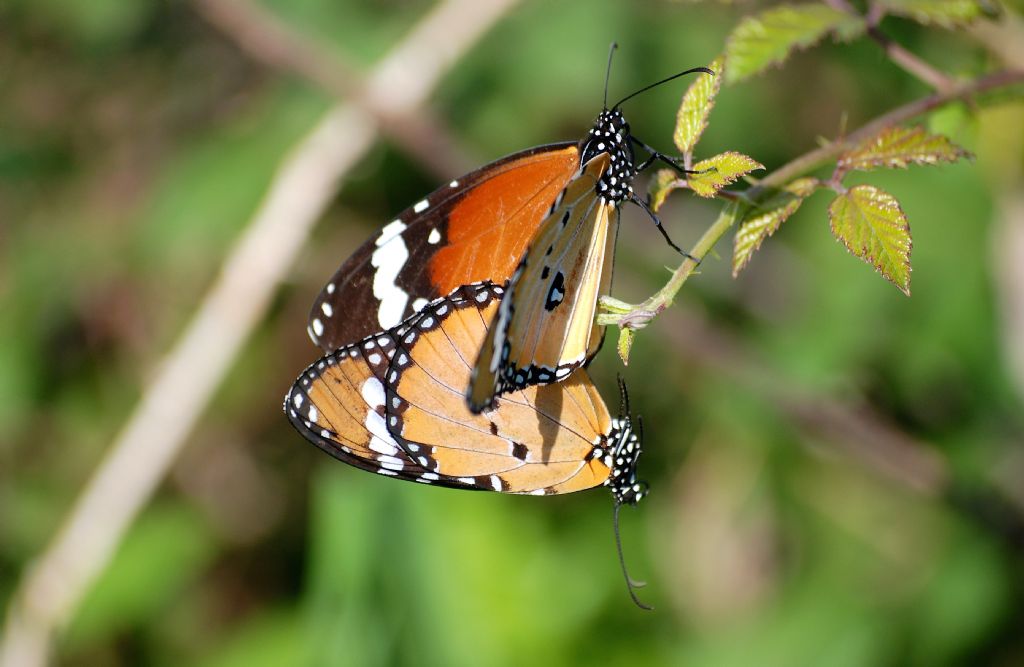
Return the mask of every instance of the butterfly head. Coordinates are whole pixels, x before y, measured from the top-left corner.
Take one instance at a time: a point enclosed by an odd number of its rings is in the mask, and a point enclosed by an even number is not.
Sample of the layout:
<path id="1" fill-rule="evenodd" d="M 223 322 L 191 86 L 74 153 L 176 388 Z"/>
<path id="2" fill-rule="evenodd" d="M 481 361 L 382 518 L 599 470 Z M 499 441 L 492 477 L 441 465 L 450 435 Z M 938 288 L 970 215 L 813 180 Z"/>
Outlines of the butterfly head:
<path id="1" fill-rule="evenodd" d="M 601 112 L 592 128 L 581 143 L 581 165 L 585 165 L 592 159 L 603 153 L 607 153 L 610 159 L 608 169 L 601 175 L 596 186 L 598 195 L 607 202 L 619 202 L 628 199 L 632 193 L 632 181 L 636 173 L 629 126 L 620 110 L 613 108 Z"/>

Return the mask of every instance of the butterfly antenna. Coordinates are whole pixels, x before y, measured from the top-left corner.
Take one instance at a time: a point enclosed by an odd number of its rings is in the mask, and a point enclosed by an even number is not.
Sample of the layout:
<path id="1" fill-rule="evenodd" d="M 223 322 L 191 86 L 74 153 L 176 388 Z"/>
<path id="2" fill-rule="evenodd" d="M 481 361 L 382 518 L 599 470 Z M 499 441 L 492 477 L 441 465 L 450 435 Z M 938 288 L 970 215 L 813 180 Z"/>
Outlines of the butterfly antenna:
<path id="1" fill-rule="evenodd" d="M 633 602 L 640 608 L 651 612 L 654 608 L 642 602 L 638 597 L 635 590 L 641 588 L 647 584 L 641 581 L 636 581 L 631 578 L 628 572 L 623 551 L 619 525 L 619 514 L 622 504 L 616 503 L 614 507 L 613 521 L 617 550 L 621 568 L 627 587 L 630 596 Z"/>
<path id="2" fill-rule="evenodd" d="M 617 48 L 617 43 L 613 41 L 610 46 L 606 70 L 606 75 L 604 89 L 603 109 L 607 110 L 608 89 L 609 85 L 611 67 L 614 53 Z"/>
<path id="3" fill-rule="evenodd" d="M 646 91 L 683 76 L 694 73 L 702 72 L 714 76 L 714 71 L 706 67 L 696 67 L 678 73 L 651 84 L 640 89 L 623 98 L 612 107 L 616 109 L 626 101 Z"/>

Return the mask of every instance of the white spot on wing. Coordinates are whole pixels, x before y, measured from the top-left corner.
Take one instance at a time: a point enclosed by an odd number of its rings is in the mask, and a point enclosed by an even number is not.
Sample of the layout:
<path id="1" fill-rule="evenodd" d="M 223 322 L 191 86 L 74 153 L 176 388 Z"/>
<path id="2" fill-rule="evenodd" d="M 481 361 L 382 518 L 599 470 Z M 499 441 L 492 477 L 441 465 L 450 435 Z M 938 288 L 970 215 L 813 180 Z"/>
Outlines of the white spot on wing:
<path id="1" fill-rule="evenodd" d="M 361 395 L 367 403 L 370 408 L 374 409 L 384 405 L 385 397 L 385 392 L 382 384 L 378 378 L 371 376 L 366 379 L 361 388 Z"/>
<path id="2" fill-rule="evenodd" d="M 414 312 L 419 312 L 429 303 L 427 299 L 423 298 L 418 298 L 412 302 L 412 308 Z"/>
<path id="3" fill-rule="evenodd" d="M 424 199 L 414 205 L 413 209 L 415 213 L 420 213 L 426 210 L 429 206 L 429 201 L 426 199 Z"/>
<path id="4" fill-rule="evenodd" d="M 408 294 L 395 284 L 398 275 L 408 259 L 409 253 L 401 234 L 407 227 L 399 220 L 395 220 L 384 228 L 376 242 L 377 248 L 371 255 L 371 265 L 376 269 L 373 280 L 373 293 L 380 303 L 378 310 L 378 322 L 385 329 L 393 327 L 400 323 L 408 301 Z"/>
<path id="5" fill-rule="evenodd" d="M 314 318 L 311 324 L 312 330 L 316 337 L 322 336 L 324 332 L 324 326 L 322 322 L 319 318 Z"/>
<path id="6" fill-rule="evenodd" d="M 459 183 L 458 180 L 452 180 L 449 185 L 449 187 L 453 188 L 458 187 Z"/>
<path id="7" fill-rule="evenodd" d="M 427 239 L 428 243 L 435 244 L 439 243 L 441 239 L 441 235 L 439 231 L 435 228 L 436 229 L 432 229 Z"/>
<path id="8" fill-rule="evenodd" d="M 327 301 L 321 303 L 321 309 L 326 317 L 332 317 L 333 313 L 333 308 Z"/>
<path id="9" fill-rule="evenodd" d="M 336 288 L 334 282 L 330 283 L 326 286 L 326 290 L 328 294 L 333 294 Z"/>
<path id="10" fill-rule="evenodd" d="M 375 245 L 379 247 L 384 245 L 393 238 L 401 234 L 406 229 L 406 225 L 400 220 L 394 220 L 383 228 L 382 229 L 375 243 Z"/>
<path id="11" fill-rule="evenodd" d="M 371 376 L 362 384 L 361 393 L 369 408 L 366 414 L 364 425 L 372 436 L 368 445 L 370 449 L 383 455 L 392 456 L 396 455 L 400 448 L 386 427 L 383 417 L 377 412 L 377 408 L 384 406 L 385 395 L 383 386 L 379 379 Z"/>
<path id="12" fill-rule="evenodd" d="M 401 471 L 404 466 L 404 462 L 397 458 L 390 456 L 380 456 L 377 460 L 382 467 L 390 470 Z"/>

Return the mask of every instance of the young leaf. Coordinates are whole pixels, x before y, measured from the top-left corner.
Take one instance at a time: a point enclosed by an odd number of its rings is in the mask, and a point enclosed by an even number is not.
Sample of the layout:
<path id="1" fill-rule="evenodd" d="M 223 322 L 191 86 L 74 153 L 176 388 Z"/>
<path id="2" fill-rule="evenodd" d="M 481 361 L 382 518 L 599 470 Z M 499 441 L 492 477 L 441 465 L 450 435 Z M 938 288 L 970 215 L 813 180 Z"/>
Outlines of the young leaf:
<path id="1" fill-rule="evenodd" d="M 697 194 L 703 197 L 714 197 L 720 189 L 735 181 L 741 176 L 757 169 L 764 169 L 764 166 L 747 156 L 736 152 L 729 151 L 704 160 L 694 165 L 693 169 L 698 172 L 703 172 L 688 175 L 687 182 L 691 189 Z"/>
<path id="2" fill-rule="evenodd" d="M 693 82 L 684 95 L 677 116 L 677 121 L 674 133 L 674 143 L 683 154 L 690 154 L 707 126 L 707 119 L 714 104 L 714 99 L 720 89 L 724 63 L 724 57 L 720 56 L 707 66 L 715 72 L 715 76 L 701 75 Z"/>
<path id="3" fill-rule="evenodd" d="M 624 327 L 620 329 L 617 347 L 617 352 L 624 366 L 628 366 L 629 356 L 635 333 L 631 328 Z"/>
<path id="4" fill-rule="evenodd" d="M 986 14 L 991 14 L 992 10 L 984 6 L 977 0 L 879 0 L 880 4 L 885 7 L 888 13 L 905 16 L 926 25 L 936 25 L 948 28 L 953 28 L 965 25 Z"/>
<path id="5" fill-rule="evenodd" d="M 943 135 L 929 134 L 922 127 L 906 128 L 896 126 L 888 128 L 842 155 L 837 162 L 841 170 L 855 169 L 866 171 L 882 167 L 891 168 L 904 168 L 909 164 L 929 165 L 941 162 L 953 162 L 963 157 L 969 157 L 970 153 L 956 145 Z"/>
<path id="6" fill-rule="evenodd" d="M 681 180 L 675 171 L 668 169 L 662 169 L 657 172 L 650 182 L 649 187 L 649 199 L 652 210 L 658 211 L 667 197 L 673 190 L 684 187 L 685 183 Z"/>
<path id="7" fill-rule="evenodd" d="M 805 198 L 814 192 L 818 185 L 818 179 L 808 177 L 795 180 L 785 186 L 759 206 L 750 210 L 747 214 L 735 236 L 732 266 L 734 278 L 748 264 L 753 255 L 760 247 L 764 239 L 772 235 L 780 225 L 797 211 Z"/>
<path id="8" fill-rule="evenodd" d="M 828 213 L 833 234 L 854 254 L 872 265 L 887 279 L 909 296 L 910 272 L 910 255 L 912 243 L 908 221 L 897 200 L 891 195 L 871 185 L 859 185 L 838 196 L 830 205 Z"/>
<path id="9" fill-rule="evenodd" d="M 823 4 L 806 4 L 797 6 L 783 5 L 767 10 L 756 16 L 744 19 L 734 30 L 727 41 L 726 56 L 728 64 L 726 78 L 729 83 L 738 82 L 762 71 L 773 64 L 778 64 L 785 60 L 794 49 L 810 47 L 832 31 L 848 39 L 863 30 L 863 20 Z"/>

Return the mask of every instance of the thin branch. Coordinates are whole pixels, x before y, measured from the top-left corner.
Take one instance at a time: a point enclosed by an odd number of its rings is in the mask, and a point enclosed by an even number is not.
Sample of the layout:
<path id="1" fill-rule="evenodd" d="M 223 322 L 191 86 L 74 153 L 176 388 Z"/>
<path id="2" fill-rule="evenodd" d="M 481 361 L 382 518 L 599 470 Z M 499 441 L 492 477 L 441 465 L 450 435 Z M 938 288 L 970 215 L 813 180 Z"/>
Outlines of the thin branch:
<path id="1" fill-rule="evenodd" d="M 348 101 L 375 118 L 380 131 L 443 180 L 469 171 L 476 162 L 458 148 L 458 143 L 444 125 L 424 105 L 408 113 L 399 113 L 388 106 L 389 99 L 376 99 L 368 96 L 362 75 L 335 50 L 306 35 L 298 33 L 268 10 L 249 0 L 193 0 L 198 13 L 228 36 L 251 58 L 277 70 L 297 75 L 342 101 Z"/>
<path id="2" fill-rule="evenodd" d="M 854 17 L 864 18 L 867 24 L 867 35 L 880 46 L 889 58 L 896 64 L 937 91 L 944 91 L 949 90 L 955 85 L 954 80 L 949 77 L 891 39 L 878 28 L 878 24 L 885 15 L 884 9 L 879 3 L 870 3 L 868 15 L 864 17 L 848 0 L 825 0 L 825 4 Z"/>
<path id="3" fill-rule="evenodd" d="M 896 108 L 876 118 L 849 135 L 798 157 L 759 181 L 757 185 L 747 191 L 749 197 L 756 200 L 770 189 L 780 187 L 797 177 L 814 170 L 839 156 L 842 152 L 876 135 L 884 129 L 907 121 L 951 102 L 968 98 L 990 90 L 1024 82 L 1024 70 L 1003 70 L 973 81 L 966 82 L 949 91 L 938 92 Z"/>
<path id="4" fill-rule="evenodd" d="M 926 62 L 887 36 L 876 25 L 867 27 L 867 35 L 881 47 L 889 59 L 906 71 L 937 91 L 941 92 L 953 89 L 956 85 L 954 80 L 936 68 Z"/>
<path id="5" fill-rule="evenodd" d="M 721 237 L 732 225 L 738 204 L 730 203 L 723 210 L 716 221 L 709 227 L 689 252 L 692 258 L 686 258 L 675 271 L 666 285 L 653 296 L 637 307 L 604 297 L 600 300 L 605 311 L 597 316 L 597 324 L 602 325 L 618 325 L 622 327 L 636 329 L 642 327 L 672 304 L 674 297 L 697 267 L 699 262 L 706 256 Z"/>
<path id="6" fill-rule="evenodd" d="M 1024 81 L 1024 71 L 1002 71 L 961 85 L 952 90 L 936 93 L 899 107 L 880 116 L 843 138 L 800 156 L 764 178 L 744 193 L 747 203 L 729 202 L 717 219 L 704 233 L 689 253 L 701 261 L 732 224 L 745 207 L 756 203 L 772 190 L 833 160 L 850 147 L 874 136 L 884 129 L 908 120 L 955 100 L 965 99 L 986 91 Z M 687 258 L 681 263 L 665 286 L 641 304 L 631 305 L 612 299 L 602 298 L 603 312 L 598 315 L 597 322 L 601 325 L 616 325 L 626 328 L 641 328 L 672 303 L 675 296 L 696 268 L 697 263 Z"/>
<path id="7" fill-rule="evenodd" d="M 1024 69 L 1024 19 L 1011 11 L 1005 11 L 1000 19 L 996 21 L 978 21 L 974 22 L 966 28 L 966 32 L 990 53 L 1001 61 L 1004 67 L 1011 69 Z"/>
<path id="8" fill-rule="evenodd" d="M 54 633 L 71 619 L 82 598 L 118 546 L 126 530 L 153 493 L 253 328 L 262 318 L 273 293 L 286 274 L 317 219 L 336 192 L 343 177 L 372 146 L 378 132 L 374 119 L 354 105 L 342 104 L 333 109 L 289 152 L 255 215 L 226 260 L 221 273 L 178 342 L 159 366 L 159 371 L 46 551 L 27 571 L 13 595 L 0 648 L 0 664 L 10 667 L 33 667 L 46 664 Z M 387 102 L 388 91 L 394 91 L 392 108 L 407 115 L 423 104 L 443 73 L 514 4 L 514 0 L 451 0 L 438 6 L 376 67 L 367 85 L 375 105 Z"/>

